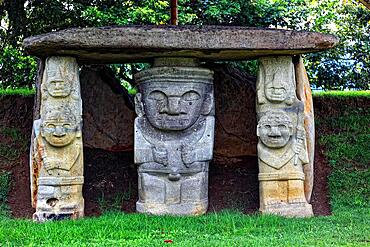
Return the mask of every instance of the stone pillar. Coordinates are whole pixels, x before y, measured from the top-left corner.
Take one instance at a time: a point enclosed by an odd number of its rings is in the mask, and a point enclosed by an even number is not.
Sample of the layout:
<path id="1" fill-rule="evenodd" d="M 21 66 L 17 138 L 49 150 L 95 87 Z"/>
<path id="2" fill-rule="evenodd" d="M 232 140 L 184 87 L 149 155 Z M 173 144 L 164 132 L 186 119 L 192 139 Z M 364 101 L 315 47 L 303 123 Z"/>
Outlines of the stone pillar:
<path id="1" fill-rule="evenodd" d="M 259 60 L 260 64 L 257 81 L 257 116 L 258 120 L 257 133 L 259 140 L 257 148 L 258 152 L 259 170 L 260 198 L 260 211 L 264 213 L 277 214 L 285 216 L 307 217 L 313 215 L 312 206 L 309 204 L 305 194 L 305 182 L 306 176 L 304 166 L 310 163 L 307 148 L 306 134 L 304 121 L 305 119 L 304 102 L 297 98 L 296 89 L 296 80 L 294 67 L 291 56 L 282 56 L 278 57 L 264 57 Z"/>
<path id="2" fill-rule="evenodd" d="M 198 63 L 195 59 L 177 58 L 157 58 L 152 68 L 139 72 L 135 76 L 139 91 L 135 98 L 135 108 L 138 116 L 135 120 L 134 160 L 138 167 L 139 199 L 136 206 L 138 212 L 155 214 L 188 215 L 199 215 L 206 212 L 208 205 L 208 166 L 213 154 L 214 126 L 213 72 L 208 69 L 200 68 Z"/>
<path id="3" fill-rule="evenodd" d="M 82 188 L 84 180 L 83 173 L 83 154 L 82 135 L 81 131 L 82 125 L 82 102 L 80 92 L 80 88 L 78 70 L 78 65 L 75 59 L 71 57 L 48 57 L 46 61 L 40 90 L 41 95 L 40 118 L 34 121 L 30 160 L 31 176 L 31 190 L 32 204 L 36 211 L 33 216 L 35 221 L 41 221 L 69 218 L 73 219 L 83 217 L 84 213 L 84 200 L 82 196 Z"/>

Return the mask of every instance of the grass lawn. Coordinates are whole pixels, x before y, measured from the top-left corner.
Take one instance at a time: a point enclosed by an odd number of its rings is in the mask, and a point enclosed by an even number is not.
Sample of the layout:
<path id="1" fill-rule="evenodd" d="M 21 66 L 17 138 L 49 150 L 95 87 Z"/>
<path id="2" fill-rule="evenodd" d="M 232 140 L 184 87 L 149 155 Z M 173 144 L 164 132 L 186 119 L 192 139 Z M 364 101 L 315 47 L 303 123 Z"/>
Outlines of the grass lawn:
<path id="1" fill-rule="evenodd" d="M 0 241 L 5 244 L 18 246 L 22 245 L 33 246 L 117 246 L 164 246 L 166 240 L 171 240 L 173 245 L 178 246 L 312 246 L 336 246 L 340 245 L 355 246 L 368 246 L 370 242 L 369 233 L 369 209 L 354 209 L 348 208 L 344 210 L 335 212 L 335 216 L 309 218 L 311 219 L 287 219 L 275 216 L 248 216 L 235 212 L 212 213 L 202 217 L 160 217 L 135 214 L 108 213 L 98 218 L 91 218 L 75 221 L 50 222 L 45 224 L 37 224 L 27 220 L 11 220 L 5 219 L 0 222 Z"/>
<path id="2" fill-rule="evenodd" d="M 305 219 L 282 218 L 277 216 L 255 215 L 244 215 L 235 211 L 226 211 L 218 213 L 212 213 L 199 217 L 163 217 L 134 214 L 125 214 L 121 212 L 108 212 L 100 218 L 89 218 L 73 221 L 50 222 L 43 224 L 36 224 L 29 220 L 18 220 L 10 219 L 5 216 L 0 216 L 0 246 L 163 246 L 167 245 L 180 246 L 370 246 L 370 173 L 369 169 L 370 159 L 370 114 L 369 109 L 355 109 L 345 108 L 341 116 L 333 117 L 320 116 L 318 123 L 326 128 L 339 130 L 329 134 L 318 133 L 320 145 L 324 145 L 329 162 L 332 168 L 332 172 L 329 178 L 330 195 L 333 215 L 316 217 Z M 365 95 L 350 95 L 347 97 L 369 97 Z M 343 98 L 343 95 L 329 97 Z M 325 94 L 318 97 L 326 97 Z"/>
<path id="3" fill-rule="evenodd" d="M 0 96 L 4 95 L 16 95 L 29 96 L 33 96 L 35 93 L 35 89 L 24 88 L 10 89 L 1 89 L 0 87 Z"/>

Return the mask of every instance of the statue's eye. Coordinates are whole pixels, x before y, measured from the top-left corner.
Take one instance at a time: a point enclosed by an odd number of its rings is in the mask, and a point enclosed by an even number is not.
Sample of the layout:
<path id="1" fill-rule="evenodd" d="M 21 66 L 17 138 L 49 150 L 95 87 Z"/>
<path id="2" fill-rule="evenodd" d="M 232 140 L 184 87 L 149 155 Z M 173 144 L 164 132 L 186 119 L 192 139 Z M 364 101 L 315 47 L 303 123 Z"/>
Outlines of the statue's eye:
<path id="1" fill-rule="evenodd" d="M 70 129 L 71 128 L 71 124 L 67 123 L 62 125 L 64 126 L 63 127 L 66 129 Z"/>
<path id="2" fill-rule="evenodd" d="M 286 129 L 288 127 L 285 125 L 281 124 L 277 126 L 281 129 Z"/>
<path id="3" fill-rule="evenodd" d="M 159 91 L 154 91 L 150 93 L 148 98 L 154 100 L 161 101 L 166 100 L 167 97 L 166 96 L 163 92 Z"/>
<path id="4" fill-rule="evenodd" d="M 271 125 L 266 124 L 265 127 L 267 129 L 271 129 Z"/>
<path id="5" fill-rule="evenodd" d="M 49 82 L 52 84 L 62 84 L 65 82 L 62 80 L 53 80 Z"/>
<path id="6" fill-rule="evenodd" d="M 182 95 L 182 99 L 186 101 L 193 101 L 197 100 L 201 98 L 200 96 L 197 92 L 193 91 L 189 91 Z"/>
<path id="7" fill-rule="evenodd" d="M 57 127 L 53 124 L 47 124 L 47 128 L 54 129 Z"/>

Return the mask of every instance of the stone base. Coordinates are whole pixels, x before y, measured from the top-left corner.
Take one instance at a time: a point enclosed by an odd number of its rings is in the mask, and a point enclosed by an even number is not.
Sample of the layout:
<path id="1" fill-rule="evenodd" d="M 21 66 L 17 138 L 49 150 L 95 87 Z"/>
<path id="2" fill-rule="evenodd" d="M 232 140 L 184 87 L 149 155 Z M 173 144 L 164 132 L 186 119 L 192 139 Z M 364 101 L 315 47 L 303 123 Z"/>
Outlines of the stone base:
<path id="1" fill-rule="evenodd" d="M 54 212 L 35 212 L 33 215 L 33 221 L 38 222 L 54 221 L 58 220 L 71 219 L 76 219 L 81 218 L 84 216 L 84 212 L 83 210 L 81 211 L 76 211 L 72 212 L 70 211 L 62 212 L 64 211 Z"/>
<path id="2" fill-rule="evenodd" d="M 195 216 L 205 214 L 208 208 L 208 200 L 204 200 L 206 201 L 202 201 L 190 203 L 169 204 L 151 203 L 143 203 L 138 201 L 136 204 L 136 208 L 137 212 L 158 215 L 182 215 Z"/>
<path id="3" fill-rule="evenodd" d="M 310 217 L 314 216 L 313 213 L 312 207 L 310 204 L 306 203 L 286 203 L 282 202 L 282 203 L 270 205 L 266 205 L 266 206 L 260 208 L 260 212 L 264 214 L 273 214 L 288 217 Z"/>

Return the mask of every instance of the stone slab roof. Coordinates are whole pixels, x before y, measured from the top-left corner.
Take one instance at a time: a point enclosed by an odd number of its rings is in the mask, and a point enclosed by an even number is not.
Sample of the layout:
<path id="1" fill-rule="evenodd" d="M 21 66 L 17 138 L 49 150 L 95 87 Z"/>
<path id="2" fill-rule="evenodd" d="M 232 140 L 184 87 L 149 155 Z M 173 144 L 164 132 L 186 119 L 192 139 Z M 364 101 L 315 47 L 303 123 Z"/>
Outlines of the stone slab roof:
<path id="1" fill-rule="evenodd" d="M 116 63 L 149 61 L 155 57 L 194 57 L 204 60 L 244 60 L 269 55 L 293 55 L 320 51 L 334 47 L 340 41 L 336 36 L 314 32 L 236 27 L 208 26 L 199 27 L 195 26 L 123 26 L 121 27 L 81 28 L 69 29 L 26 38 L 23 44 L 27 53 L 41 58 L 54 55 L 76 56 L 80 63 Z"/>

